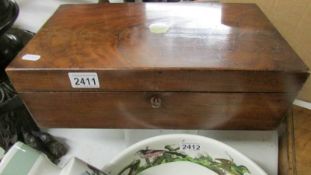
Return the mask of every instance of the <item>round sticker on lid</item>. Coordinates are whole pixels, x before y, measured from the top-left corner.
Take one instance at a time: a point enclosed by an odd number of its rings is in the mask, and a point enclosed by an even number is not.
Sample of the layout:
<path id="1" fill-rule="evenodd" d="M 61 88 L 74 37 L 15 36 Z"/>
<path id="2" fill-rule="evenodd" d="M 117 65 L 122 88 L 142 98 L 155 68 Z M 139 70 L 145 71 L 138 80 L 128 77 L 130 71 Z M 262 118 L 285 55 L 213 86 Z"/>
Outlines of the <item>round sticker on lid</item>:
<path id="1" fill-rule="evenodd" d="M 157 22 L 159 23 L 153 23 L 149 25 L 149 28 L 150 32 L 155 33 L 160 33 L 158 34 L 163 33 L 169 32 L 168 31 L 170 26 L 168 24 L 161 22 Z"/>

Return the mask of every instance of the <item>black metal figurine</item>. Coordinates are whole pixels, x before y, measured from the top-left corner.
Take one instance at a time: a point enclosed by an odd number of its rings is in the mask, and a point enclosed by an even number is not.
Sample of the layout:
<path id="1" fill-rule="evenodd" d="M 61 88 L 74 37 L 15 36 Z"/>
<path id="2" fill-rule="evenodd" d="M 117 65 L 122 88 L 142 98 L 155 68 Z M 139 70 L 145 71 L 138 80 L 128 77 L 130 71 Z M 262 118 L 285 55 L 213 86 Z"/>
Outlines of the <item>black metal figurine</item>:
<path id="1" fill-rule="evenodd" d="M 18 16 L 19 10 L 17 3 L 12 0 L 0 0 L 0 146 L 7 151 L 16 141 L 21 141 L 45 153 L 52 161 L 56 163 L 60 157 L 67 153 L 67 148 L 50 135 L 50 134 L 40 131 L 22 102 L 19 98 L 5 73 L 4 69 L 17 54 L 34 35 L 32 32 L 11 27 Z"/>

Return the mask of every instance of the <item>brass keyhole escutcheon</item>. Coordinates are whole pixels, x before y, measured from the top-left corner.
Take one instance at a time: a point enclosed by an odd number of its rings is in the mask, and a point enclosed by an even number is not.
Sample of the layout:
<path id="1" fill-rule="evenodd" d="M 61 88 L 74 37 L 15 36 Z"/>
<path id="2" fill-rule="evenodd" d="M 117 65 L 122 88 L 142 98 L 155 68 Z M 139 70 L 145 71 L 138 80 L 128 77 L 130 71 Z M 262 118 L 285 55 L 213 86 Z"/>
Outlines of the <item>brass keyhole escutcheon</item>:
<path id="1" fill-rule="evenodd" d="M 153 96 L 153 98 L 152 96 L 150 100 L 152 108 L 156 108 L 154 109 L 159 108 L 161 107 L 161 105 L 162 101 L 160 97 L 156 96 Z"/>

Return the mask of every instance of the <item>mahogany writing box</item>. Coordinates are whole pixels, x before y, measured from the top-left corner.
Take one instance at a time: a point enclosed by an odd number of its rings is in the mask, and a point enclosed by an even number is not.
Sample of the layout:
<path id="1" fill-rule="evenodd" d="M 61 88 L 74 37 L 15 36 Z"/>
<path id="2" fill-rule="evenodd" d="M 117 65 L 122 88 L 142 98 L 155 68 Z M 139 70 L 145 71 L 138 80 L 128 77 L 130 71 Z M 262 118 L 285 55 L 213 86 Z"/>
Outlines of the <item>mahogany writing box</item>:
<path id="1" fill-rule="evenodd" d="M 194 129 L 273 129 L 277 127 L 308 76 L 308 69 L 289 45 L 256 5 L 250 4 L 189 3 L 133 3 L 129 4 L 62 5 L 36 35 L 11 63 L 6 70 L 14 86 L 39 125 L 43 127 L 135 128 L 171 128 Z M 32 55 L 38 55 L 40 59 L 28 59 Z"/>

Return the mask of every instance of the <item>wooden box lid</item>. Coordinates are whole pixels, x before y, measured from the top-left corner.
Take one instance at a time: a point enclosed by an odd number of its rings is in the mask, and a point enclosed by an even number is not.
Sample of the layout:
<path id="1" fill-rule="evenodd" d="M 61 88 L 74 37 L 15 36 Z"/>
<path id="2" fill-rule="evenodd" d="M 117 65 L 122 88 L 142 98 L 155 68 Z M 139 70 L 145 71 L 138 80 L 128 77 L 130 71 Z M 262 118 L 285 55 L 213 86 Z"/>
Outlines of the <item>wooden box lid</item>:
<path id="1" fill-rule="evenodd" d="M 101 4 L 79 5 L 62 5 L 38 33 L 10 64 L 6 70 L 12 80 L 15 87 L 19 92 L 36 91 L 81 91 L 90 89 L 72 88 L 68 76 L 68 72 L 94 72 L 98 74 L 100 87 L 93 90 L 104 91 L 194 91 L 257 92 L 279 92 L 298 91 L 309 74 L 306 66 L 256 5 L 250 4 L 191 3 L 171 3 L 167 4 L 157 3 L 132 3 L 130 4 Z M 27 61 L 22 58 L 27 54 L 39 55 L 40 59 L 36 61 Z"/>

